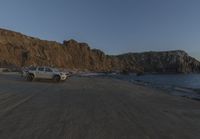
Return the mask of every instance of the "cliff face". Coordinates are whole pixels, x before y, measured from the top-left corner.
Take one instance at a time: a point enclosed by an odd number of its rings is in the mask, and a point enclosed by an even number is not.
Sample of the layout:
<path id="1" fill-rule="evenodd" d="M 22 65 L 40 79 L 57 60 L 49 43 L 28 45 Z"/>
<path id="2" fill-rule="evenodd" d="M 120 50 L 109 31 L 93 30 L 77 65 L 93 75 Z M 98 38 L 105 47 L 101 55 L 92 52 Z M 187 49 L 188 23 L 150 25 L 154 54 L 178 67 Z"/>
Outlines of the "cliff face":
<path id="1" fill-rule="evenodd" d="M 200 72 L 200 64 L 199 62 L 182 51 L 156 52 L 136 53 L 132 53 L 116 56 L 110 56 L 106 55 L 101 51 L 96 49 L 92 49 L 85 43 L 78 43 L 77 41 L 73 40 L 64 41 L 63 44 L 51 41 L 42 40 L 24 35 L 16 32 L 10 31 L 4 29 L 0 29 L 0 67 L 7 66 L 15 66 L 22 67 L 20 66 L 39 65 L 43 65 L 60 67 L 64 68 L 73 69 L 95 71 L 99 72 L 100 71 L 108 72 L 109 71 L 116 71 L 139 72 Z"/>
<path id="2" fill-rule="evenodd" d="M 118 56 L 118 58 L 122 60 L 127 70 L 130 71 L 133 66 L 131 65 L 134 65 L 138 67 L 140 67 L 141 71 L 148 72 L 170 73 L 180 73 L 199 72 L 200 70 L 200 62 L 193 58 L 189 56 L 186 52 L 179 50 L 175 51 L 171 51 L 159 52 L 152 52 L 136 53 L 132 53 L 121 55 Z"/>
<path id="3" fill-rule="evenodd" d="M 24 35 L 19 33 L 6 30 L 0 28 L 0 66 L 6 66 L 11 65 L 18 66 L 41 65 L 53 66 L 65 68 L 82 70 L 99 71 L 111 71 L 116 64 L 119 68 L 119 63 L 118 59 L 106 55 L 101 51 L 96 49 L 92 49 L 85 43 L 79 43 L 74 40 L 64 41 L 63 44 L 55 42 L 50 41 L 46 41 Z"/>

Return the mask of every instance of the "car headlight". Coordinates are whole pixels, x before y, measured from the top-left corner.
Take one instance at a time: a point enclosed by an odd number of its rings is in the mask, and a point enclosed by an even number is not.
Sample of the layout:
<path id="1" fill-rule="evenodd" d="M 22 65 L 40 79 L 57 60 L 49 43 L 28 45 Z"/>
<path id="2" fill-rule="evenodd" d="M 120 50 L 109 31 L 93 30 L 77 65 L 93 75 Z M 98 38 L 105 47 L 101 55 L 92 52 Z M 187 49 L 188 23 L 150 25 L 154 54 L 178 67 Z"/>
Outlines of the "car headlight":
<path id="1" fill-rule="evenodd" d="M 64 73 L 60 73 L 60 75 L 67 75 Z"/>

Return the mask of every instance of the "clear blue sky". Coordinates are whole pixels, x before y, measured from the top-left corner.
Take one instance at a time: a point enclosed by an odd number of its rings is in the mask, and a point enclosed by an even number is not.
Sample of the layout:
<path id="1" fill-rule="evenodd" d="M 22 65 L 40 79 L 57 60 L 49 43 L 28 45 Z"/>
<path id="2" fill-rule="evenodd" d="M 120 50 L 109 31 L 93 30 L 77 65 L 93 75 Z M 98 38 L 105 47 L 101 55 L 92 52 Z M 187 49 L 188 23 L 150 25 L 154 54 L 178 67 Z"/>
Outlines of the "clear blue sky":
<path id="1" fill-rule="evenodd" d="M 182 49 L 188 52 L 193 56 L 200 58 L 200 0 L 0 0 L 0 27 L 9 29 L 42 39 L 53 40 L 60 42 L 73 38 L 79 41 L 86 42 L 93 48 L 97 48 L 102 50 L 109 54 L 118 54 L 131 51 L 136 52 L 155 50 L 157 51 L 164 50 Z"/>

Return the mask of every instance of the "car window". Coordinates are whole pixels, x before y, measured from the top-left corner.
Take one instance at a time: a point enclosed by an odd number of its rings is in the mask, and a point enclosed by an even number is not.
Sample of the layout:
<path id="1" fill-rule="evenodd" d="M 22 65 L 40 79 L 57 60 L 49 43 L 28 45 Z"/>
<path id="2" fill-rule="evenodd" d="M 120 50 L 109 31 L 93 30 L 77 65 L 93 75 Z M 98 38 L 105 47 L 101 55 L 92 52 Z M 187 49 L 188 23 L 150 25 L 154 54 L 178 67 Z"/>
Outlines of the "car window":
<path id="1" fill-rule="evenodd" d="M 39 66 L 38 71 L 44 71 L 44 67 L 40 67 Z"/>
<path id="2" fill-rule="evenodd" d="M 45 71 L 47 72 L 51 72 L 53 71 L 49 68 L 46 68 Z"/>

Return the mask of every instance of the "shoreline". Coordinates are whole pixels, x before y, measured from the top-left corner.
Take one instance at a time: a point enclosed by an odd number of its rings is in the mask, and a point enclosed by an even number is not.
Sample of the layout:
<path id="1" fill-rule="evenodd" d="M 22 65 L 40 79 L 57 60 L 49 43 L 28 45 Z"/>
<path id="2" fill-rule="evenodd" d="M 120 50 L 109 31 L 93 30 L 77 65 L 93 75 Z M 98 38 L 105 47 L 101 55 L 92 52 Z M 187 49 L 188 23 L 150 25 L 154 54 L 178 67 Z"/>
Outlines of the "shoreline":
<path id="1" fill-rule="evenodd" d="M 83 77 L 103 77 L 113 79 L 118 79 L 123 81 L 127 81 L 133 84 L 139 85 L 156 89 L 158 89 L 165 92 L 170 95 L 175 96 L 183 97 L 194 100 L 199 101 L 200 101 L 200 87 L 199 89 L 184 87 L 176 85 L 165 85 L 157 84 L 150 82 L 137 79 L 133 79 L 131 76 L 134 76 L 132 75 L 130 75 L 130 77 L 131 78 L 127 78 L 129 75 L 113 74 L 94 73 L 89 73 L 87 74 L 82 74 L 78 76 Z M 172 75 L 183 75 L 181 74 L 169 74 Z M 150 75 L 156 75 L 154 74 L 147 74 Z M 156 74 L 159 75 L 164 75 L 162 74 Z M 137 77 L 138 76 L 134 75 L 135 76 Z"/>
<path id="2" fill-rule="evenodd" d="M 146 81 L 144 81 L 136 79 L 131 79 L 133 78 L 128 79 L 123 77 L 124 76 L 130 76 L 128 75 L 115 74 L 101 73 L 91 72 L 87 72 L 85 73 L 80 73 L 72 75 L 72 76 L 79 77 L 102 77 L 112 79 L 118 79 L 123 81 L 127 81 L 133 84 L 156 89 L 163 91 L 170 95 L 175 96 L 183 97 L 186 98 L 198 101 L 200 101 L 200 87 L 199 89 L 184 87 L 180 86 L 172 85 L 165 86 L 156 84 Z M 0 75 L 21 75 L 21 73 L 19 72 L 0 72 Z M 150 75 L 164 75 L 162 74 L 147 74 Z M 171 75 L 183 75 L 181 74 L 168 74 Z M 136 76 L 138 75 L 133 75 Z M 131 76 L 133 76 L 132 74 Z M 143 76 L 145 76 L 144 74 Z"/>

